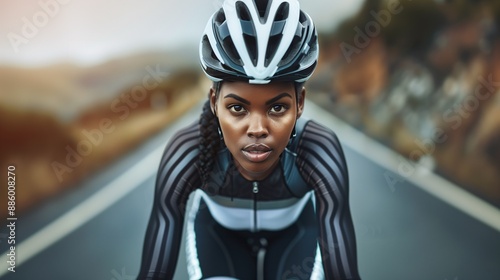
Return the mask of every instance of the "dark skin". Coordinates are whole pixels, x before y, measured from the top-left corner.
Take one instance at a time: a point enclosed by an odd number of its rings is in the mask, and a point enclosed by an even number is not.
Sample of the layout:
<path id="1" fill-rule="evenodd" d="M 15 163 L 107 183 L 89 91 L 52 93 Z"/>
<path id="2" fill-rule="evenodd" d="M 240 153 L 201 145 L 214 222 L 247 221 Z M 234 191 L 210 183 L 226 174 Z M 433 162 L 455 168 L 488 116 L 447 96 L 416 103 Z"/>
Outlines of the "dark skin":
<path id="1" fill-rule="evenodd" d="M 225 144 L 232 155 L 236 166 L 243 177 L 252 181 L 262 180 L 270 174 L 279 162 L 280 156 L 288 144 L 295 122 L 302 114 L 304 106 L 304 100 L 306 92 L 304 88 L 297 95 L 294 83 L 290 82 L 275 82 L 264 85 L 251 84 L 244 82 L 223 82 L 218 97 L 212 87 L 210 91 L 210 100 L 212 111 L 218 117 Z"/>

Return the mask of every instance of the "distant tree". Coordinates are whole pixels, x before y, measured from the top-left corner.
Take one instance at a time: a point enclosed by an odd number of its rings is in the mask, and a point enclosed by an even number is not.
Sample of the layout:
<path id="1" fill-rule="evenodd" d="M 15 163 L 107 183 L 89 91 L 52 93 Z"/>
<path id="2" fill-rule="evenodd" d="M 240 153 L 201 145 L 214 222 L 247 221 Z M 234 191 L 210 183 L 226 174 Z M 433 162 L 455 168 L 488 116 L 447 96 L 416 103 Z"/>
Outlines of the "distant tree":
<path id="1" fill-rule="evenodd" d="M 380 24 L 380 33 L 375 37 L 380 37 L 389 49 L 403 55 L 411 54 L 416 55 L 423 53 L 432 42 L 436 33 L 447 23 L 439 4 L 434 0 L 405 1 L 385 0 L 371 0 L 365 1 L 359 12 L 353 17 L 345 21 L 336 31 L 334 35 L 340 40 L 349 44 L 354 45 L 354 39 L 357 33 L 356 29 L 365 31 L 370 22 L 377 21 L 375 14 L 384 13 L 389 13 L 390 17 L 386 24 Z M 399 12 L 395 14 L 391 13 L 390 5 L 397 4 Z"/>
<path id="2" fill-rule="evenodd" d="M 401 3 L 403 10 L 398 14 L 393 16 L 389 25 L 382 30 L 382 38 L 389 49 L 395 50 L 402 55 L 412 55 L 419 56 L 425 53 L 434 40 L 437 33 L 445 26 L 446 22 L 441 9 L 435 0 L 420 0 L 418 1 L 405 1 Z M 386 3 L 391 1 L 382 1 Z"/>

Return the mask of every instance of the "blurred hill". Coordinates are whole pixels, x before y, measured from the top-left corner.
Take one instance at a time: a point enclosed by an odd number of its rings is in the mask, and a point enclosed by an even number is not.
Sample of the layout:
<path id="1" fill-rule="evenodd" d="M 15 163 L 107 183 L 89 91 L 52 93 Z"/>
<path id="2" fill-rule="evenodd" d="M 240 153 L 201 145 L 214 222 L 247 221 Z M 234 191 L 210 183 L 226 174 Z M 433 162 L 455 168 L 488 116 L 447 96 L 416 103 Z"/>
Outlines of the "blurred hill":
<path id="1" fill-rule="evenodd" d="M 155 133 L 159 131 L 205 96 L 207 87 L 193 58 L 181 53 L 147 53 L 127 57 L 117 58 L 100 65 L 84 68 L 69 64 L 60 64 L 42 68 L 30 68 L 0 67 L 0 134 L 2 138 L 0 148 L 0 165 L 4 170 L 11 164 L 16 166 L 17 182 L 16 209 L 18 213 L 22 213 L 37 203 L 75 185 L 93 172 L 98 171 Z M 6 203 L 6 197 L 2 195 L 0 203 Z M 0 216 L 6 215 L 6 209 L 1 209 Z"/>
<path id="2" fill-rule="evenodd" d="M 432 0 L 410 1 L 395 1 L 375 0 L 366 2 L 357 15 L 343 23 L 335 32 L 320 34 L 321 56 L 319 66 L 309 85 L 310 91 L 323 93 L 310 96 L 329 110 L 359 129 L 402 154 L 408 162 L 402 161 L 398 180 L 403 180 L 414 173 L 417 168 L 436 172 L 499 207 L 500 206 L 500 2 L 487 0 L 481 1 L 436 1 Z"/>

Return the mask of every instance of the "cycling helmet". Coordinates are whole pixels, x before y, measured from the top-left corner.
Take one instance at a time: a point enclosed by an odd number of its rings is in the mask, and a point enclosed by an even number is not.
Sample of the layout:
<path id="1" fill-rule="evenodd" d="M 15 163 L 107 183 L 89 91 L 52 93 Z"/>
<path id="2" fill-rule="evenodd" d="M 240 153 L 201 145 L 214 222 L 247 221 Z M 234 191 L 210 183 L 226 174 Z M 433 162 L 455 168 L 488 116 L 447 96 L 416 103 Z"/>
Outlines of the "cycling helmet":
<path id="1" fill-rule="evenodd" d="M 309 15 L 301 11 L 298 0 L 226 0 L 221 9 L 214 13 L 208 22 L 200 43 L 200 59 L 203 70 L 210 79 L 215 82 L 226 80 L 242 80 L 257 84 L 266 84 L 272 81 L 286 81 L 305 82 L 312 74 L 317 64 L 318 52 L 317 33 L 312 20 Z"/>

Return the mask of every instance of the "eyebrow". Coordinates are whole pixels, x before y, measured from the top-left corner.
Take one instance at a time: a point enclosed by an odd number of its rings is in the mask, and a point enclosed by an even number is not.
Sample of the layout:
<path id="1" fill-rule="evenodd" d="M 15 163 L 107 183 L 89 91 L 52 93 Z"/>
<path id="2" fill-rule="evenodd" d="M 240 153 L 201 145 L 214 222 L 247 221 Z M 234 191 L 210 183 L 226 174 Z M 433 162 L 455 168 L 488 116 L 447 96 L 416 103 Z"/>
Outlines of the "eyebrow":
<path id="1" fill-rule="evenodd" d="M 247 105 L 250 105 L 250 102 L 247 100 L 235 94 L 231 93 L 227 95 L 223 98 L 225 99 L 228 98 L 232 98 L 237 100 Z"/>
<path id="2" fill-rule="evenodd" d="M 232 98 L 237 100 L 244 104 L 248 105 L 252 104 L 247 100 L 235 94 L 231 93 L 224 97 L 224 99 L 228 98 Z M 275 102 L 284 97 L 287 97 L 292 98 L 292 96 L 288 93 L 281 93 L 275 97 L 265 102 L 267 103 L 264 104 L 269 105 Z"/>
<path id="3" fill-rule="evenodd" d="M 288 93 L 282 93 L 280 94 L 275 97 L 271 99 L 266 102 L 266 105 L 269 105 L 275 102 L 284 97 L 289 96 L 287 97 L 292 98 L 292 96 Z"/>

